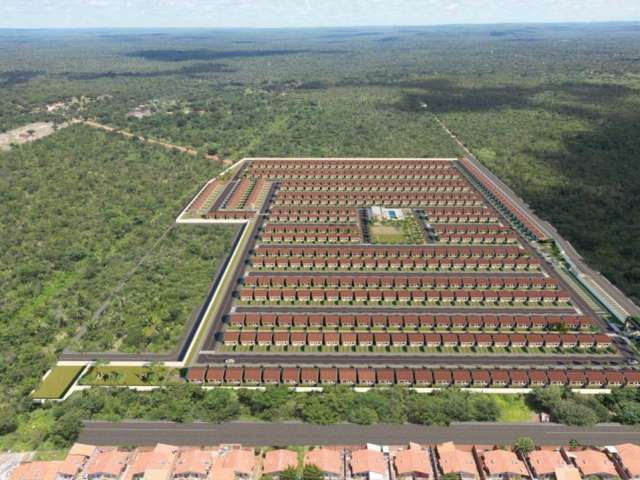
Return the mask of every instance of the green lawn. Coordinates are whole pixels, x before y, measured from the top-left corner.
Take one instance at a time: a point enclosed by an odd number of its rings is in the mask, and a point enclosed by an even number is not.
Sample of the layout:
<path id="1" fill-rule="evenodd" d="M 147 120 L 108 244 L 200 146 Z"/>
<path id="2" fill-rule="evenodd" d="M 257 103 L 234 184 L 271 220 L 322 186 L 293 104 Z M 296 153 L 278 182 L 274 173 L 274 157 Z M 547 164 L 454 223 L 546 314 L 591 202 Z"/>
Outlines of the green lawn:
<path id="1" fill-rule="evenodd" d="M 63 396 L 83 369 L 83 366 L 55 366 L 53 369 L 40 385 L 33 395 L 34 398 L 41 399 L 58 399 Z"/>
<path id="2" fill-rule="evenodd" d="M 372 225 L 370 228 L 370 233 L 373 243 L 380 244 L 402 244 L 407 243 L 407 238 L 399 226 L 387 225 Z"/>
<path id="3" fill-rule="evenodd" d="M 179 381 L 179 374 L 178 370 L 160 366 L 134 367 L 97 366 L 91 368 L 87 373 L 80 381 L 81 385 L 104 386 L 131 386 L 162 385 L 176 381 Z"/>
<path id="4" fill-rule="evenodd" d="M 520 395 L 494 395 L 495 400 L 500 408 L 501 413 L 499 419 L 500 422 L 526 422 L 531 421 L 535 414 L 535 412 L 529 408 L 525 401 L 524 396 Z"/>

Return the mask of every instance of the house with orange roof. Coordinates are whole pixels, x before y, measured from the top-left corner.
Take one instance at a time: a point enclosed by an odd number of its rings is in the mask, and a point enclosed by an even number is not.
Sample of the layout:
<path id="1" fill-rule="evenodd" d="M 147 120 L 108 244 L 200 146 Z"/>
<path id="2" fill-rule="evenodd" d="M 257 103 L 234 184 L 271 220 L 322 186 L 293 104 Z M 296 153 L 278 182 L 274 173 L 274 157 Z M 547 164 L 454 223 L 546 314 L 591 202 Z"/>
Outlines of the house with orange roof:
<path id="1" fill-rule="evenodd" d="M 479 456 L 485 480 L 502 480 L 511 479 L 530 478 L 525 464 L 517 456 L 513 451 L 499 449 L 481 452 Z"/>
<path id="2" fill-rule="evenodd" d="M 93 455 L 97 450 L 95 446 L 78 443 L 75 443 L 70 449 L 65 459 L 57 464 L 55 475 L 56 480 L 71 480 L 75 479 Z"/>
<path id="3" fill-rule="evenodd" d="M 134 454 L 133 461 L 126 470 L 124 480 L 166 480 L 170 479 L 177 458 L 178 448 L 173 446 L 162 444 L 158 444 L 152 449 L 137 449 Z"/>
<path id="4" fill-rule="evenodd" d="M 214 455 L 212 465 L 206 480 L 235 480 L 235 473 L 233 469 L 234 468 L 224 467 L 224 458 L 220 456 L 220 452 L 218 452 L 218 456 Z"/>
<path id="5" fill-rule="evenodd" d="M 93 454 L 97 452 L 97 447 L 93 445 L 84 444 L 80 443 L 76 443 L 69 449 L 68 455 L 80 455 L 89 458 L 93 456 Z"/>
<path id="6" fill-rule="evenodd" d="M 262 467 L 262 473 L 265 474 L 270 475 L 276 478 L 284 471 L 290 468 L 295 469 L 298 465 L 298 460 L 297 453 L 293 451 L 284 449 L 279 449 L 275 450 L 272 450 L 266 453 Z"/>
<path id="7" fill-rule="evenodd" d="M 614 456 L 618 463 L 623 474 L 630 480 L 640 480 L 640 446 L 633 444 L 628 443 L 624 444 L 616 445 L 613 449 Z"/>
<path id="8" fill-rule="evenodd" d="M 62 462 L 60 461 L 36 461 L 34 462 L 28 462 L 20 464 L 13 472 L 9 478 L 9 480 L 56 480 L 57 476 L 57 470 Z"/>
<path id="9" fill-rule="evenodd" d="M 64 461 L 62 461 L 56 470 L 56 480 L 71 480 L 75 479 L 86 463 L 88 459 L 86 456 L 77 454 L 68 454 Z"/>
<path id="10" fill-rule="evenodd" d="M 472 451 L 459 449 L 453 442 L 447 442 L 436 446 L 436 452 L 440 471 L 443 475 L 454 474 L 459 476 L 461 480 L 476 480 L 480 477 Z"/>
<path id="11" fill-rule="evenodd" d="M 567 453 L 567 455 L 573 462 L 580 472 L 582 476 L 589 477 L 597 477 L 603 480 L 618 478 L 619 475 L 613 463 L 606 454 L 601 451 L 590 448 L 582 450 Z"/>
<path id="12" fill-rule="evenodd" d="M 198 448 L 185 448 L 180 450 L 174 467 L 173 474 L 173 479 L 206 479 L 213 462 L 213 456 L 211 451 Z"/>
<path id="13" fill-rule="evenodd" d="M 325 479 L 330 480 L 336 480 L 343 477 L 343 467 L 342 454 L 337 450 L 322 447 L 309 450 L 305 455 L 304 462 L 305 466 L 312 465 L 316 466 L 324 475 Z"/>
<path id="14" fill-rule="evenodd" d="M 130 452 L 116 449 L 100 450 L 93 455 L 86 465 L 84 474 L 88 480 L 120 479 L 130 456 Z"/>
<path id="15" fill-rule="evenodd" d="M 555 480 L 582 480 L 582 476 L 581 476 L 579 471 L 576 467 L 572 466 L 568 466 L 555 469 Z"/>
<path id="16" fill-rule="evenodd" d="M 563 468 L 569 466 L 560 452 L 557 450 L 539 449 L 532 452 L 528 455 L 528 462 L 534 476 L 540 480 L 556 480 L 555 473 L 558 468 Z"/>
<path id="17" fill-rule="evenodd" d="M 26 462 L 13 472 L 16 478 L 24 479 L 35 478 L 42 480 L 52 479 L 53 480 L 72 480 L 78 477 L 90 458 L 97 450 L 95 446 L 82 444 L 73 444 L 64 461 L 36 462 Z"/>
<path id="18" fill-rule="evenodd" d="M 415 443 L 410 443 L 408 448 L 396 452 L 394 456 L 394 463 L 396 474 L 398 479 L 433 479 L 433 472 L 429 455 L 429 451 L 424 449 L 419 445 Z"/>
<path id="19" fill-rule="evenodd" d="M 382 480 L 385 478 L 386 470 L 386 462 L 382 452 L 368 448 L 353 451 L 351 455 L 350 465 L 352 476 L 359 479 L 378 480 Z"/>
<path id="20" fill-rule="evenodd" d="M 224 469 L 229 469 L 233 472 L 235 477 L 241 479 L 251 479 L 255 476 L 256 460 L 253 450 L 241 448 L 235 448 L 223 454 L 221 464 L 215 466 Z M 223 473 L 227 474 L 224 470 Z"/>

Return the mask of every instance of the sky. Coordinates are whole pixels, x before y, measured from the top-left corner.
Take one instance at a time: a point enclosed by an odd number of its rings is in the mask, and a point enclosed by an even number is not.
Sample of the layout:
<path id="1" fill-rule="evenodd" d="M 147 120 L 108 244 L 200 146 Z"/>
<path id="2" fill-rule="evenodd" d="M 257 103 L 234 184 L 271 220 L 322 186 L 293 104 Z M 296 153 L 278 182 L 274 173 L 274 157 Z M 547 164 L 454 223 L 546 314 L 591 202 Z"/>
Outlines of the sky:
<path id="1" fill-rule="evenodd" d="M 0 0 L 0 28 L 35 28 L 160 27 L 307 27 L 385 25 L 430 25 L 496 23 L 640 21 L 640 0 Z"/>

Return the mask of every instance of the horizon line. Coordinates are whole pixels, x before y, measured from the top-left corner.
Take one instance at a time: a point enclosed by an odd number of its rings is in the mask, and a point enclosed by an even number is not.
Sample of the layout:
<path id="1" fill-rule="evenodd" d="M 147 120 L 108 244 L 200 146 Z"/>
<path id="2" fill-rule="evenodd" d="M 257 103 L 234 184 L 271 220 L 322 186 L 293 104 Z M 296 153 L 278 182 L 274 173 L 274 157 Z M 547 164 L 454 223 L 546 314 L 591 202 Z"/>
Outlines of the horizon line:
<path id="1" fill-rule="evenodd" d="M 594 25 L 617 24 L 640 24 L 640 19 L 632 20 L 610 20 L 586 21 L 582 20 L 570 21 L 532 21 L 456 23 L 420 24 L 363 24 L 341 25 L 295 26 L 96 26 L 92 27 L 74 26 L 0 26 L 0 31 L 7 30 L 70 30 L 83 31 L 96 30 L 182 30 L 186 29 L 195 30 L 298 30 L 331 29 L 378 28 L 419 28 L 496 26 L 523 25 L 538 25 L 542 26 L 557 25 Z"/>

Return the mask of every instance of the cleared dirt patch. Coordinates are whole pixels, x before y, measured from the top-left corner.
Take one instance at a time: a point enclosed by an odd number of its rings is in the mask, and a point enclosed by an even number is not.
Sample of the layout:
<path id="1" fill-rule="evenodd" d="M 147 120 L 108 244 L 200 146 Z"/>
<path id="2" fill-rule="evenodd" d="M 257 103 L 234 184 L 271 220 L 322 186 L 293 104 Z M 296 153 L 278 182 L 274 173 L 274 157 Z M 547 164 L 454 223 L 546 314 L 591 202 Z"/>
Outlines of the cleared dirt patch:
<path id="1" fill-rule="evenodd" d="M 38 140 L 52 134 L 58 129 L 66 127 L 69 124 L 62 124 L 55 128 L 53 123 L 49 122 L 38 122 L 26 125 L 25 125 L 2 134 L 0 134 L 0 150 L 6 151 L 10 150 L 12 145 L 18 145 Z"/>

